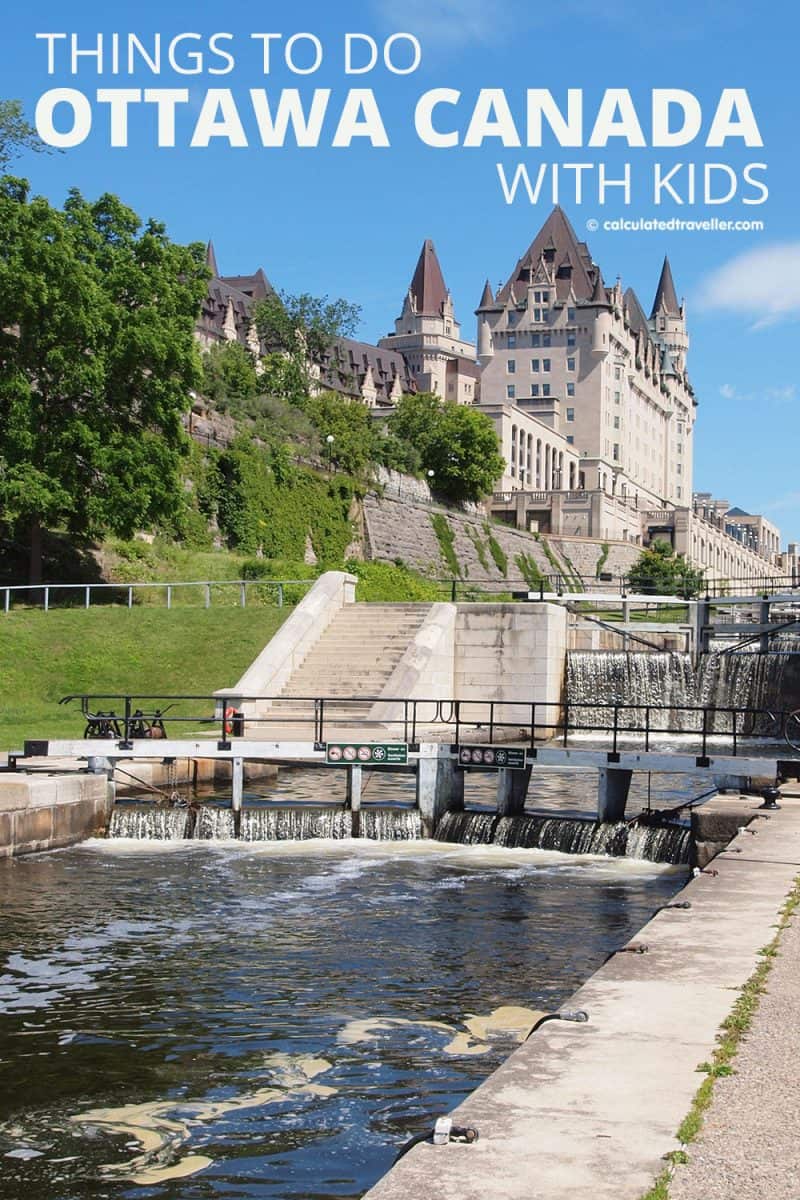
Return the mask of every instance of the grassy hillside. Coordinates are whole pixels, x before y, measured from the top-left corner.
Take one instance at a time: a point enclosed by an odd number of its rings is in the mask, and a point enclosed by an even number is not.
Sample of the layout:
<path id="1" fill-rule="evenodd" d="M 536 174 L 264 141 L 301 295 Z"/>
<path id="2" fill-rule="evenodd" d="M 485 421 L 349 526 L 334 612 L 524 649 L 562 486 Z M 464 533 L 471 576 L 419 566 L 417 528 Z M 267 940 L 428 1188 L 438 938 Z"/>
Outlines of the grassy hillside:
<path id="1" fill-rule="evenodd" d="M 245 609 L 166 609 L 97 607 L 89 610 L 17 611 L 0 615 L 0 749 L 20 748 L 26 737 L 80 737 L 84 729 L 78 706 L 58 707 L 58 699 L 71 692 L 138 692 L 210 694 L 213 690 L 233 684 L 292 610 L 253 606 Z"/>

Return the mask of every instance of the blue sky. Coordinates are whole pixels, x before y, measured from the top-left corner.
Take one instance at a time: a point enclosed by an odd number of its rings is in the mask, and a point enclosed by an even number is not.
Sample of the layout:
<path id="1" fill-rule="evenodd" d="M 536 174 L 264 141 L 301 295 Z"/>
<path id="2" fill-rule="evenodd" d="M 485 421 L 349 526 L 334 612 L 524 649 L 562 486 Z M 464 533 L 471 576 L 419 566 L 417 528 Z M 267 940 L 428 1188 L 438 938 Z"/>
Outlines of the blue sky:
<path id="1" fill-rule="evenodd" d="M 82 146 L 51 156 L 30 156 L 17 165 L 39 191 L 60 203 L 71 185 L 91 196 L 110 189 L 138 211 L 164 220 L 175 240 L 214 240 L 222 273 L 248 272 L 260 264 L 279 288 L 345 297 L 363 306 L 361 336 L 373 341 L 392 328 L 424 237 L 433 238 L 465 332 L 474 336 L 474 311 L 485 279 L 505 280 L 549 211 L 551 201 L 504 203 L 496 163 L 512 173 L 517 164 L 603 162 L 612 178 L 630 161 L 634 193 L 627 209 L 612 189 L 602 206 L 589 182 L 581 205 L 567 188 L 560 201 L 610 283 L 619 274 L 649 309 L 664 253 L 669 253 L 679 294 L 686 297 L 692 343 L 689 365 L 698 397 L 695 485 L 778 522 L 786 539 L 800 538 L 800 398 L 795 349 L 800 303 L 800 241 L 796 213 L 800 184 L 797 148 L 796 46 L 800 16 L 792 0 L 781 0 L 759 13 L 749 4 L 683 0 L 656 7 L 627 0 L 561 0 L 558 5 L 509 0 L 502 6 L 470 0 L 370 0 L 336 6 L 309 0 L 301 7 L 240 2 L 120 0 L 112 7 L 90 0 L 71 6 L 40 0 L 4 14 L 0 95 L 22 99 L 30 116 L 40 95 L 52 87 L 75 87 L 93 98 L 97 87 L 189 87 L 192 101 L 178 117 L 175 149 L 157 148 L 151 109 L 133 112 L 127 148 L 110 149 L 107 110 L 96 105 L 94 130 Z M 682 88 L 696 95 L 703 109 L 703 137 L 683 149 L 563 148 L 550 139 L 540 148 L 524 148 L 524 92 L 527 87 L 549 88 L 564 105 L 567 88 L 583 88 L 588 127 L 605 88 L 629 88 L 648 137 L 651 88 Z M 170 70 L 98 78 L 89 61 L 72 77 L 60 42 L 54 75 L 48 76 L 46 48 L 36 33 L 76 33 L 82 46 L 111 31 L 168 41 L 177 34 L 231 32 L 238 65 L 231 75 L 178 76 Z M 435 87 L 462 91 L 453 126 L 463 133 L 479 88 L 504 88 L 523 135 L 523 149 L 506 148 L 489 139 L 481 148 L 436 149 L 423 145 L 413 129 L 417 97 Z M 747 162 L 766 162 L 769 199 L 760 206 L 743 206 L 740 194 L 724 206 L 653 204 L 650 183 L 654 162 L 726 162 L 739 176 Z M 249 87 L 266 88 L 272 99 L 283 88 L 331 88 L 330 115 L 317 148 L 261 148 L 247 98 Z M 345 76 L 342 45 L 347 32 L 368 34 L 381 41 L 396 31 L 414 33 L 423 49 L 419 70 L 401 77 L 381 67 L 366 75 Z M 250 140 L 248 148 L 188 148 L 204 92 L 210 87 L 233 89 Z M 392 145 L 331 148 L 332 135 L 347 89 L 372 87 Z M 703 145 L 722 88 L 746 88 L 763 138 L 763 148 Z M 288 71 L 280 54 L 267 77 L 251 32 L 318 35 L 326 55 L 318 73 L 302 76 Z M 761 220 L 763 232 L 617 232 L 601 228 L 606 219 L 673 217 Z"/>

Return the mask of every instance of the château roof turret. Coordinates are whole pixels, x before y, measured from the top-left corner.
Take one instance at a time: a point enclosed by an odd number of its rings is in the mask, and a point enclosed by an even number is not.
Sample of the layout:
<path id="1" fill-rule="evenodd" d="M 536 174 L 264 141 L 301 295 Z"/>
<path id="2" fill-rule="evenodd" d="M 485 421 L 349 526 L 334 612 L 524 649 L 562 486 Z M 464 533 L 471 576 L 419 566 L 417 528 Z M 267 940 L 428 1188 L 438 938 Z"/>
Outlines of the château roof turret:
<path id="1" fill-rule="evenodd" d="M 558 298 L 563 303 L 571 289 L 576 300 L 591 301 L 595 288 L 595 272 L 600 273 L 593 263 L 587 244 L 580 241 L 561 206 L 555 206 L 527 250 L 519 260 L 511 276 L 497 294 L 495 304 L 504 306 L 517 286 L 516 295 L 527 288 L 533 280 L 539 266 L 542 262 L 554 279 Z"/>
<path id="2" fill-rule="evenodd" d="M 599 267 L 595 267 L 596 277 L 594 283 L 590 300 L 591 304 L 596 305 L 609 305 L 607 292 L 603 284 L 602 275 Z"/>
<path id="3" fill-rule="evenodd" d="M 661 311 L 672 316 L 680 316 L 681 310 L 677 297 L 668 257 L 665 256 L 651 314 L 651 319 Z"/>
<path id="4" fill-rule="evenodd" d="M 488 278 L 485 283 L 477 311 L 494 305 L 494 299 L 491 287 Z"/>
<path id="5" fill-rule="evenodd" d="M 206 263 L 214 278 L 220 277 L 213 243 L 210 239 L 206 249 Z"/>
<path id="6" fill-rule="evenodd" d="M 448 291 L 433 243 L 430 239 L 425 239 L 409 290 L 417 314 L 434 315 L 441 315 L 448 297 Z"/>

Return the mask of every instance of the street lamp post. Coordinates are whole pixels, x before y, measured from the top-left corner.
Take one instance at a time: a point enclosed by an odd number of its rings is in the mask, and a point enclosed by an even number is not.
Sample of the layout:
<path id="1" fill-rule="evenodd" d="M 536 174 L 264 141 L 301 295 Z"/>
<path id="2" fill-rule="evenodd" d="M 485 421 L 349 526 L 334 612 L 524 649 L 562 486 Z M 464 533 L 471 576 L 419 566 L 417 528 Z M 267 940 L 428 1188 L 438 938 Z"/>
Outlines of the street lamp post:
<path id="1" fill-rule="evenodd" d="M 328 467 L 329 473 L 332 473 L 332 449 L 334 441 L 334 435 L 328 434 L 325 439 L 327 444 L 328 454 Z"/>

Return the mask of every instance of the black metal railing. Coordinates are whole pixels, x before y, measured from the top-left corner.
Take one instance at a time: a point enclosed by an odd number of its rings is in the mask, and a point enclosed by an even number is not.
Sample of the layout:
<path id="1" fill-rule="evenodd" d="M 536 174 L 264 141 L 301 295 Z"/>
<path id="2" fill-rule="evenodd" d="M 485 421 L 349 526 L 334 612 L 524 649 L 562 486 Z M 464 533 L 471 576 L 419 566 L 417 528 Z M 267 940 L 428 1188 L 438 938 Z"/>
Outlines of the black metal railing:
<path id="1" fill-rule="evenodd" d="M 318 749 L 333 738 L 360 736 L 367 740 L 373 735 L 414 745 L 429 737 L 458 744 L 475 739 L 520 744 L 531 750 L 547 745 L 577 746 L 582 743 L 616 754 L 623 750 L 695 752 L 706 760 L 710 753 L 739 755 L 744 741 L 751 752 L 754 743 L 769 743 L 782 739 L 800 751 L 800 711 L 771 710 L 746 706 L 680 706 L 650 703 L 538 702 L 461 699 L 318 696 L 286 697 L 247 696 L 230 693 L 219 696 L 182 695 L 78 694 L 63 697 L 61 704 L 79 702 L 85 723 L 84 738 L 114 741 L 120 749 L 131 749 L 138 738 L 181 739 L 180 728 L 189 725 L 216 736 L 219 749 L 230 748 L 237 740 L 304 740 L 309 736 Z"/>

